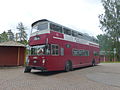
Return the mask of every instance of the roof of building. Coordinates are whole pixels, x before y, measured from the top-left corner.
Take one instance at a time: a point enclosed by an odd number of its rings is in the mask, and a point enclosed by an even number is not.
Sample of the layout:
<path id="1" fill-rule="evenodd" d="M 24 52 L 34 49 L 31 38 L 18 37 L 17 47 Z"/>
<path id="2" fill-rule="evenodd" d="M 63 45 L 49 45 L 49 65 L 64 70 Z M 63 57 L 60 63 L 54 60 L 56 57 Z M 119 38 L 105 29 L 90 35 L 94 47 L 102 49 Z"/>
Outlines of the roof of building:
<path id="1" fill-rule="evenodd" d="M 25 45 L 14 41 L 6 41 L 8 42 L 4 42 L 0 43 L 0 46 L 12 46 L 21 47 L 25 47 Z"/>

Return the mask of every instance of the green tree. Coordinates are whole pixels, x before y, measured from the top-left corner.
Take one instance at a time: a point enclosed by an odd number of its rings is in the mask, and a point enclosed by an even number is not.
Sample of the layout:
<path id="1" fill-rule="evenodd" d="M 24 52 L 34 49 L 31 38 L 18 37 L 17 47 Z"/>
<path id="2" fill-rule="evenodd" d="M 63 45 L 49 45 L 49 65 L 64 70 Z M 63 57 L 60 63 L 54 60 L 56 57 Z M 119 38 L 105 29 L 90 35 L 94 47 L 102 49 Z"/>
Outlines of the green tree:
<path id="1" fill-rule="evenodd" d="M 27 34 L 25 30 L 27 29 L 23 24 L 21 21 L 20 24 L 19 22 L 17 28 L 19 31 L 20 32 L 16 34 L 16 37 L 17 41 L 18 41 L 23 44 L 27 45 Z"/>
<path id="2" fill-rule="evenodd" d="M 113 42 L 112 38 L 105 34 L 102 35 L 102 34 L 98 35 L 97 38 L 98 38 L 101 51 L 112 51 L 114 46 L 113 47 Z M 110 49 L 110 47 L 111 47 L 111 48 Z"/>
<path id="3" fill-rule="evenodd" d="M 116 48 L 117 51 L 116 56 L 119 61 L 120 59 L 120 46 L 119 48 L 120 44 L 120 40 L 119 42 L 120 38 L 120 0 L 102 0 L 102 3 L 105 11 L 104 14 L 99 15 L 100 24 L 101 24 L 100 28 L 109 36 L 110 39 L 111 37 L 112 43 L 114 45 L 110 46 L 108 47 L 110 48 Z"/>
<path id="4" fill-rule="evenodd" d="M 108 57 L 110 61 L 111 60 L 114 58 L 114 53 L 113 52 L 114 46 L 113 39 L 106 34 L 101 34 L 97 36 L 99 43 L 102 56 L 103 54 L 107 56 L 107 59 Z"/>
<path id="5" fill-rule="evenodd" d="M 8 41 L 8 36 L 7 32 L 4 31 L 1 35 L 0 33 L 0 42 L 3 42 Z"/>

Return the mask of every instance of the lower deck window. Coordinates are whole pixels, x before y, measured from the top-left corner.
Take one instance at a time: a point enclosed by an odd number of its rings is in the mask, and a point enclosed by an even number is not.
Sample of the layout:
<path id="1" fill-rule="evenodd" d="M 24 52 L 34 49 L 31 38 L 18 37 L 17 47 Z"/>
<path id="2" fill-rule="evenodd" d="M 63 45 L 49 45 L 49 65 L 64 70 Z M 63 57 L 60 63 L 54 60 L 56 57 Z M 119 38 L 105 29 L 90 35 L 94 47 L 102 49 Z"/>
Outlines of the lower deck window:
<path id="1" fill-rule="evenodd" d="M 73 56 L 79 56 L 79 50 L 75 49 L 73 51 Z"/>
<path id="2" fill-rule="evenodd" d="M 73 52 L 73 56 L 89 56 L 89 51 L 87 50 L 81 50 L 73 49 L 72 54 Z"/>
<path id="3" fill-rule="evenodd" d="M 59 54 L 59 50 L 58 45 L 51 45 L 51 54 L 54 55 L 58 55 Z"/>
<path id="4" fill-rule="evenodd" d="M 89 51 L 87 50 L 80 50 L 80 56 L 89 56 Z"/>

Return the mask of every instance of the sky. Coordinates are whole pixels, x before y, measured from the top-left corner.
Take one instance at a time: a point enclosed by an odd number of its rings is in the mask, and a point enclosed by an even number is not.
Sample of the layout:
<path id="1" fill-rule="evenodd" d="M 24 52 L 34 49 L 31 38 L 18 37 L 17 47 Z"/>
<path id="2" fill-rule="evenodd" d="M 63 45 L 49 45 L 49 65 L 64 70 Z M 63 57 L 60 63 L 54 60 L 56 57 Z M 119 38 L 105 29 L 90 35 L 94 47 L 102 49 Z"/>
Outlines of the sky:
<path id="1" fill-rule="evenodd" d="M 99 20 L 98 15 L 102 14 L 104 10 L 103 11 L 103 7 L 101 3 L 101 0 L 0 0 L 0 33 L 1 33 L 10 29 L 15 33 L 17 32 L 16 27 L 20 21 L 21 22 L 27 27 L 27 28 L 26 32 L 29 34 L 31 30 L 31 24 L 36 21 L 42 19 L 47 19 L 54 22 L 81 32 L 83 33 L 87 33 L 91 36 L 95 36 L 101 34 L 102 34 L 102 32 L 99 27 Z"/>

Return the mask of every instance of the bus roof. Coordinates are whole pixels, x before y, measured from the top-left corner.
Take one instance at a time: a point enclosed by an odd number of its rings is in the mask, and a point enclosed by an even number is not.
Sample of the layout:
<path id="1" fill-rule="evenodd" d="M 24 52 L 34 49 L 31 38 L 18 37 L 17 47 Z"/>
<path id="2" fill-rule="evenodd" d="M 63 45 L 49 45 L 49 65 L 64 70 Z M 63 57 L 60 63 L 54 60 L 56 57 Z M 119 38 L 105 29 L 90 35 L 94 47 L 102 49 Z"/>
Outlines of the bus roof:
<path id="1" fill-rule="evenodd" d="M 32 24 L 31 26 L 33 27 L 36 23 L 41 22 L 48 21 L 50 21 L 46 19 L 42 19 L 40 20 L 39 20 L 33 23 Z"/>

